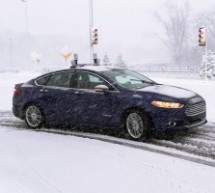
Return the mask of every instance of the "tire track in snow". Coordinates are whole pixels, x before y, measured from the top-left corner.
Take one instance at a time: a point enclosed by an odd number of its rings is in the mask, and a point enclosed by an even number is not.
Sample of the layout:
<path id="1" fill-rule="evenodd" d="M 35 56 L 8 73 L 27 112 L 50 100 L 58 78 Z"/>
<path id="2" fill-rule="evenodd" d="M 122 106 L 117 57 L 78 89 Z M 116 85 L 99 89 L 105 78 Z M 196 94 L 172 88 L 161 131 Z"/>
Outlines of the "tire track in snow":
<path id="1" fill-rule="evenodd" d="M 146 141 L 142 142 L 138 142 L 120 138 L 118 138 L 110 136 L 102 135 L 98 134 L 86 133 L 71 131 L 65 131 L 61 130 L 51 129 L 42 128 L 42 130 L 37 130 L 38 132 L 42 132 L 41 131 L 50 133 L 68 135 L 85 138 L 92 139 L 115 144 L 137 149 L 161 154 L 190 161 L 197 163 L 203 164 L 208 166 L 215 167 L 215 159 L 214 159 L 207 157 L 203 157 L 199 155 L 194 154 L 194 153 L 183 151 L 185 149 L 177 149 L 175 150 L 167 144 L 166 146 L 161 146 L 161 144 L 152 143 L 151 140 Z"/>
<path id="2" fill-rule="evenodd" d="M 202 134 L 189 134 L 189 137 L 192 139 L 196 139 L 201 140 L 207 143 L 207 142 L 215 144 L 215 136 L 205 135 L 204 133 Z"/>
<path id="3" fill-rule="evenodd" d="M 215 160 L 215 145 L 213 144 L 207 143 L 202 141 L 198 139 L 194 140 L 190 138 L 186 138 L 188 139 L 172 140 L 161 140 L 151 139 L 153 140 L 149 143 L 159 145 L 165 147 L 172 148 L 185 152 L 203 157 L 207 157 L 212 159 Z"/>
<path id="4" fill-rule="evenodd" d="M 124 146 L 137 149 L 158 153 L 190 161 L 210 166 L 215 167 L 215 151 L 214 138 L 210 138 L 210 134 L 215 132 L 214 128 L 215 124 L 211 123 L 212 124 L 208 125 L 204 131 L 204 127 L 202 127 L 198 130 L 190 133 L 191 137 L 187 136 L 177 137 L 170 140 L 162 140 L 150 139 L 143 142 L 137 142 L 125 139 L 113 137 L 111 136 L 92 133 L 88 133 L 84 132 L 67 130 L 51 129 L 43 128 L 36 130 L 30 130 L 32 131 L 41 132 L 45 132 L 58 134 L 69 135 L 79 137 L 92 139 Z M 17 129 L 28 129 L 24 122 L 16 118 L 9 112 L 3 113 L 5 112 L 0 112 L 0 126 L 8 127 Z M 207 139 L 209 138 L 210 140 L 203 139 L 207 134 Z M 201 135 L 203 131 L 204 135 Z"/>

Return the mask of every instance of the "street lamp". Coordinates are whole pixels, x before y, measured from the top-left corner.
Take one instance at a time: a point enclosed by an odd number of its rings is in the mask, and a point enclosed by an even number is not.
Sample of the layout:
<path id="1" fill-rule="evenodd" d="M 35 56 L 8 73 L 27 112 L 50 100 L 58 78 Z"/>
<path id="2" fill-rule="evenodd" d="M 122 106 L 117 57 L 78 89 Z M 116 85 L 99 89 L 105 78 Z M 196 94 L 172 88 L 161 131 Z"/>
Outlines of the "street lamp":
<path id="1" fill-rule="evenodd" d="M 9 38 L 9 42 L 10 52 L 10 65 L 12 71 L 13 69 L 13 49 L 12 38 Z"/>
<path id="2" fill-rule="evenodd" d="M 26 47 L 27 61 L 27 69 L 29 72 L 29 44 L 28 33 L 29 35 L 28 30 L 28 0 L 20 0 L 25 3 L 25 23 L 26 37 Z"/>

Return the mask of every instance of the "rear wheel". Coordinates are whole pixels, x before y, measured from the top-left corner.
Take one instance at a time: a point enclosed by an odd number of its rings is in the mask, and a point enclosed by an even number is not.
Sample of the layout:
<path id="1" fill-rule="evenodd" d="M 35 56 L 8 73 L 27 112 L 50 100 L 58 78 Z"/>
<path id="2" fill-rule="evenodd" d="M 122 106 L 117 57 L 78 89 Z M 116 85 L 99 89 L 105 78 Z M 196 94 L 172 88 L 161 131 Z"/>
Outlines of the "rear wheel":
<path id="1" fill-rule="evenodd" d="M 150 122 L 146 114 L 140 111 L 136 110 L 131 110 L 127 115 L 125 119 L 125 129 L 127 134 L 125 135 L 132 139 L 137 140 L 142 140 L 147 138 L 148 132 L 150 128 Z"/>
<path id="2" fill-rule="evenodd" d="M 41 110 L 38 106 L 31 104 L 33 105 L 29 105 L 25 110 L 25 121 L 27 125 L 31 128 L 38 128 L 42 126 L 44 122 L 44 118 L 43 114 Z"/>

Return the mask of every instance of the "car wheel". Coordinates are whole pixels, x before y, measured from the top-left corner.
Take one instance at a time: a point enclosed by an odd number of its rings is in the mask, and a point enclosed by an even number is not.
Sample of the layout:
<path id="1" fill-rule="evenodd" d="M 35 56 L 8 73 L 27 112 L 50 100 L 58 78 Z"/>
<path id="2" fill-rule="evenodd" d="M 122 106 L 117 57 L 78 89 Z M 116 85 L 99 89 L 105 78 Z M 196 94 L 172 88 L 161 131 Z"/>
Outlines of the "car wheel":
<path id="1" fill-rule="evenodd" d="M 125 119 L 125 126 L 126 132 L 128 137 L 135 140 L 142 140 L 147 138 L 147 135 L 150 128 L 150 122 L 148 118 L 145 114 L 141 112 L 136 110 L 131 110 L 127 115 Z"/>
<path id="2" fill-rule="evenodd" d="M 38 106 L 31 104 L 33 105 L 29 105 L 25 110 L 25 121 L 27 125 L 31 128 L 38 128 L 42 126 L 44 122 L 44 118 L 43 114 L 41 110 Z"/>

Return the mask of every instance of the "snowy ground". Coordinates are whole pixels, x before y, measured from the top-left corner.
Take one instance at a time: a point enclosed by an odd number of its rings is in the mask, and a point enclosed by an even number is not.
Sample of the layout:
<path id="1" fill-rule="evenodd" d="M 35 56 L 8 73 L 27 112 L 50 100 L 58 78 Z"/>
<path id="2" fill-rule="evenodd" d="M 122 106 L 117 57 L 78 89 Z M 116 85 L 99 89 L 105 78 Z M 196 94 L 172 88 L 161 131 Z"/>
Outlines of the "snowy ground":
<path id="1" fill-rule="evenodd" d="M 215 185 L 214 186 L 215 172 L 214 168 L 162 155 L 134 149 L 113 144 L 75 137 L 43 133 L 39 133 L 25 130 L 16 130 L 5 128 L 1 128 L 0 133 L 0 150 L 1 154 L 0 161 L 0 192 L 5 193 L 72 193 L 108 193 L 112 192 L 135 193 L 145 192 L 158 193 L 214 193 Z"/>
<path id="2" fill-rule="evenodd" d="M 16 129 L 12 127 L 6 127 L 0 126 L 0 193 L 72 193 L 108 193 L 112 192 L 135 193 L 145 192 L 158 193 L 214 193 L 215 187 L 215 168 L 180 159 L 159 154 L 95 140 L 62 135 L 50 134 L 42 132 L 35 132 L 23 129 Z M 188 80 L 160 78 L 153 78 L 158 82 L 176 85 L 190 89 L 199 93 L 206 99 L 208 110 L 208 118 L 209 122 L 215 122 L 215 106 L 213 100 L 215 97 L 215 82 L 208 82 L 196 80 Z M 29 80 L 32 77 L 36 77 L 35 73 L 27 73 L 9 74 L 0 74 L 0 111 L 11 110 L 12 105 L 11 101 L 14 84 Z"/>

